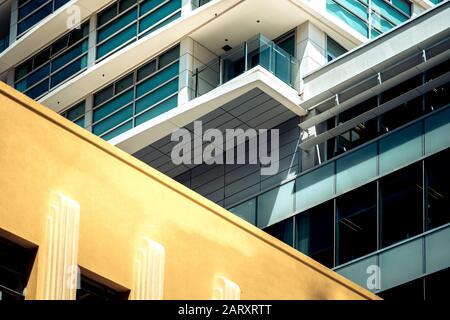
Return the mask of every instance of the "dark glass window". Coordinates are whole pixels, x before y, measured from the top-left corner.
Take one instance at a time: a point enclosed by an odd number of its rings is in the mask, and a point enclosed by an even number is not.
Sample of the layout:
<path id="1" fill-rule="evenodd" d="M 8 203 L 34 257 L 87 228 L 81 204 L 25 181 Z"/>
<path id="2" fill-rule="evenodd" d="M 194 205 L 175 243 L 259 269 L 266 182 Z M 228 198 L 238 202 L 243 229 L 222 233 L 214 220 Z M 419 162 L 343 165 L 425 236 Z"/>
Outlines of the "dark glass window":
<path id="1" fill-rule="evenodd" d="M 266 228 L 263 230 L 268 233 L 274 237 L 282 241 L 291 246 L 295 245 L 294 244 L 294 235 L 293 222 L 293 218 L 289 218 Z"/>
<path id="2" fill-rule="evenodd" d="M 434 273 L 430 275 L 425 278 L 425 299 L 432 301 L 450 301 L 450 292 L 448 289 L 448 285 L 450 282 L 450 267 L 441 271 Z"/>
<path id="3" fill-rule="evenodd" d="M 179 46 L 176 46 L 160 56 L 159 59 L 159 69 L 160 69 L 168 65 L 172 62 L 177 60 L 179 57 L 180 52 L 179 51 Z"/>
<path id="4" fill-rule="evenodd" d="M 337 141 L 335 155 L 343 153 L 377 137 L 378 133 L 377 117 L 366 121 L 361 122 L 350 130 L 336 137 Z M 343 112 L 338 115 L 338 124 L 341 124 L 353 119 L 358 116 L 376 107 L 377 105 L 377 97 L 373 97 Z"/>
<path id="5" fill-rule="evenodd" d="M 115 94 L 117 94 L 127 89 L 133 85 L 134 83 L 134 74 L 131 74 L 127 76 L 118 81 L 115 85 Z"/>
<path id="6" fill-rule="evenodd" d="M 295 38 L 295 33 L 293 32 L 290 33 L 274 41 L 276 44 L 292 56 L 294 57 L 296 56 L 295 47 L 296 49 Z"/>
<path id="7" fill-rule="evenodd" d="M 450 163 L 450 149 L 445 150 L 425 160 L 426 179 L 427 213 L 427 229 L 429 230 L 450 222 L 450 170 L 447 168 Z"/>
<path id="8" fill-rule="evenodd" d="M 424 301 L 424 280 L 421 278 L 395 287 L 382 292 L 378 295 L 384 299 L 390 301 Z"/>
<path id="9" fill-rule="evenodd" d="M 423 198 L 422 175 L 422 165 L 419 163 L 400 170 L 383 178 L 380 180 L 381 216 L 381 244 L 383 248 L 397 242 L 415 236 L 423 231 Z"/>
<path id="10" fill-rule="evenodd" d="M 381 94 L 381 103 L 384 103 L 393 99 L 409 91 L 414 89 L 422 84 L 422 74 L 420 74 L 403 82 L 385 91 Z"/>
<path id="11" fill-rule="evenodd" d="M 0 300 L 20 300 L 24 299 L 23 292 L 26 287 L 34 260 L 36 252 L 36 248 L 26 248 L 15 243 L 5 238 L 0 237 Z"/>
<path id="12" fill-rule="evenodd" d="M 347 52 L 347 50 L 340 45 L 333 39 L 331 37 L 327 36 L 327 61 L 329 62 L 333 60 Z"/>
<path id="13" fill-rule="evenodd" d="M 113 85 L 110 85 L 94 95 L 94 106 L 97 106 L 102 103 L 113 97 L 114 93 L 114 89 Z"/>
<path id="14" fill-rule="evenodd" d="M 382 132 L 388 132 L 393 130 L 413 120 L 418 118 L 423 115 L 423 98 L 424 97 L 420 96 L 397 107 L 385 113 L 381 117 L 380 125 Z"/>
<path id="15" fill-rule="evenodd" d="M 334 240 L 334 204 L 332 200 L 297 215 L 295 218 L 296 224 L 295 248 L 328 267 L 333 267 L 334 263 Z"/>
<path id="16" fill-rule="evenodd" d="M 372 183 L 363 187 L 357 189 L 337 198 L 337 265 L 344 263 L 365 255 L 377 249 L 377 188 L 376 183 Z"/>
<path id="17" fill-rule="evenodd" d="M 143 79 L 156 71 L 157 67 L 156 66 L 156 60 L 153 60 L 151 61 L 139 69 L 137 73 L 137 79 L 138 81 Z"/>
<path id="18" fill-rule="evenodd" d="M 129 290 L 123 288 L 117 289 L 120 287 L 117 285 L 114 286 L 118 288 L 112 288 L 112 286 L 103 284 L 107 281 L 102 281 L 94 280 L 92 277 L 85 275 L 82 270 L 81 275 L 81 287 L 77 291 L 76 300 L 87 301 L 108 301 L 123 300 L 127 300 L 129 295 Z"/>

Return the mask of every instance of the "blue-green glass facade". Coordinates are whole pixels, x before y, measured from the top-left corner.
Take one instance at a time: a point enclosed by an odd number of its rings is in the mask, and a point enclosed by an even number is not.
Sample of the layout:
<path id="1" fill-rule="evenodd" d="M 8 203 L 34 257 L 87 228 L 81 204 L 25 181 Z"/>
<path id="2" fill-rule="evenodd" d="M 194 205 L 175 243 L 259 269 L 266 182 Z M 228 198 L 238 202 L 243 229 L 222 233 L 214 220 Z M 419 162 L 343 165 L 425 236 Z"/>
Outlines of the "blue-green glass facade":
<path id="1" fill-rule="evenodd" d="M 176 107 L 178 103 L 179 79 L 179 46 L 177 45 L 164 53 L 98 91 L 93 93 L 93 103 L 92 112 L 89 112 L 91 119 L 89 129 L 95 134 L 105 139 L 109 140 L 122 133 Z M 65 113 L 66 117 L 80 125 L 85 127 L 85 120 L 86 116 L 84 108 L 84 101 L 72 107 Z"/>
<path id="2" fill-rule="evenodd" d="M 20 65 L 15 70 L 15 88 L 36 100 L 60 84 L 87 68 L 88 35 L 89 31 L 88 23 L 83 23 L 79 29 L 74 29 L 37 54 Z"/>
<path id="3" fill-rule="evenodd" d="M 327 0 L 326 5 L 327 11 L 340 19 L 367 38 L 374 38 L 400 24 L 408 20 L 411 16 L 411 3 L 406 0 L 333 0 Z"/>
<path id="4" fill-rule="evenodd" d="M 18 17 L 17 32 L 18 36 L 23 34 L 40 21 L 64 5 L 66 3 L 70 0 L 18 0 Z"/>
<path id="5" fill-rule="evenodd" d="M 130 43 L 160 28 L 181 16 L 181 0 L 147 0 L 143 1 L 131 0 L 121 0 L 117 2 L 105 9 L 97 15 L 97 51 L 96 55 L 97 59 L 103 58 Z"/>

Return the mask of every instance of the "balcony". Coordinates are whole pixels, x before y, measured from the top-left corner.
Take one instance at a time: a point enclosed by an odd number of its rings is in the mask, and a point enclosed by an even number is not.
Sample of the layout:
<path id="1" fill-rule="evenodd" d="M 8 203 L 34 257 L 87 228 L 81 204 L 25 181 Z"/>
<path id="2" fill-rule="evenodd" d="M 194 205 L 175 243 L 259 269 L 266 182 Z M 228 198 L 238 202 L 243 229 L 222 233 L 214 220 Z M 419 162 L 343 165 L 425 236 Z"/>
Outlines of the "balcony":
<path id="1" fill-rule="evenodd" d="M 264 36 L 259 34 L 240 45 L 231 49 L 223 55 L 200 67 L 195 69 L 193 75 L 193 89 L 195 98 L 200 96 L 222 85 L 259 65 L 293 88 L 295 89 L 299 65 L 298 61 L 287 52 Z"/>

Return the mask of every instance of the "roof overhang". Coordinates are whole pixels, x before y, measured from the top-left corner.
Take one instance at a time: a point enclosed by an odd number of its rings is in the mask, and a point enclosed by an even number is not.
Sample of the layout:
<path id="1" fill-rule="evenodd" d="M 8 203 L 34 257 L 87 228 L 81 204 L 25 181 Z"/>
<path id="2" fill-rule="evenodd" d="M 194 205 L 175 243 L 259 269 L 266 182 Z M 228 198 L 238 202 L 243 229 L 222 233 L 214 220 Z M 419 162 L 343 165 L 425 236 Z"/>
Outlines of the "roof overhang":
<path id="1" fill-rule="evenodd" d="M 301 116 L 305 115 L 306 111 L 299 106 L 301 101 L 297 91 L 279 79 L 271 73 L 262 67 L 257 66 L 217 88 L 203 95 L 173 109 L 126 132 L 108 141 L 112 144 L 131 154 L 135 153 L 147 146 L 169 135 L 174 131 L 187 125 L 192 122 L 205 116 L 231 102 L 251 92 L 258 90 L 265 94 L 276 102 L 276 106 L 292 113 L 292 117 L 296 115 Z"/>

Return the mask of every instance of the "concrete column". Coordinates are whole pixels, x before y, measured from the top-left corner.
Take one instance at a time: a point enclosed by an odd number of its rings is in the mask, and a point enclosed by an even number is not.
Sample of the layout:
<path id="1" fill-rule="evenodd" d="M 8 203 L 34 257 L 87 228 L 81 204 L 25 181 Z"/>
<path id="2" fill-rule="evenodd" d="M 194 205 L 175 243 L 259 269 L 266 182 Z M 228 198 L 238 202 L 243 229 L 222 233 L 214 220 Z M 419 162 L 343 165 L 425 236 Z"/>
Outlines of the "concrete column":
<path id="1" fill-rule="evenodd" d="M 15 70 L 16 69 L 12 68 L 7 71 L 6 79 L 6 83 L 12 87 L 14 87 L 15 75 Z"/>
<path id="2" fill-rule="evenodd" d="M 11 11 L 10 22 L 9 41 L 9 46 L 10 46 L 16 41 L 18 25 L 17 26 L 18 18 L 18 0 L 12 0 L 11 3 Z"/>
<path id="3" fill-rule="evenodd" d="M 303 87 L 302 80 L 303 76 L 319 68 L 327 63 L 326 54 L 326 34 L 310 22 L 308 21 L 297 27 L 296 31 L 297 47 L 297 58 L 300 62 L 300 76 L 297 84 L 300 89 L 299 92 L 303 94 Z M 317 163 L 323 161 L 320 157 L 320 153 L 318 148 L 314 148 L 302 152 L 302 170 L 306 170 L 312 167 Z M 302 141 L 310 137 L 317 135 L 317 128 L 314 127 L 302 132 L 301 137 Z M 312 117 L 315 113 L 315 111 L 311 111 L 306 118 Z"/>
<path id="4" fill-rule="evenodd" d="M 92 132 L 93 116 L 93 94 L 90 94 L 86 97 L 85 102 L 85 129 L 89 131 L 90 132 Z"/>
<path id="5" fill-rule="evenodd" d="M 300 62 L 300 68 L 299 87 L 302 89 L 301 79 L 304 75 L 317 69 L 326 63 L 326 34 L 310 22 L 308 21 L 297 27 L 296 31 L 297 51 L 296 57 Z"/>
<path id="6" fill-rule="evenodd" d="M 184 16 L 188 14 L 194 9 L 195 9 L 192 4 L 192 1 L 190 0 L 182 0 L 181 15 Z"/>
<path id="7" fill-rule="evenodd" d="M 96 30 L 97 20 L 97 16 L 98 15 L 94 14 L 90 17 L 89 21 L 89 25 L 88 46 L 88 56 L 87 54 L 88 60 L 87 67 L 89 68 L 93 66 L 95 64 L 96 56 L 96 39 L 97 35 Z"/>
<path id="8" fill-rule="evenodd" d="M 193 62 L 194 46 L 194 42 L 190 37 L 186 37 L 180 41 L 180 65 L 179 86 L 178 103 L 178 107 L 186 103 L 193 98 L 193 81 L 192 77 L 193 71 Z"/>

